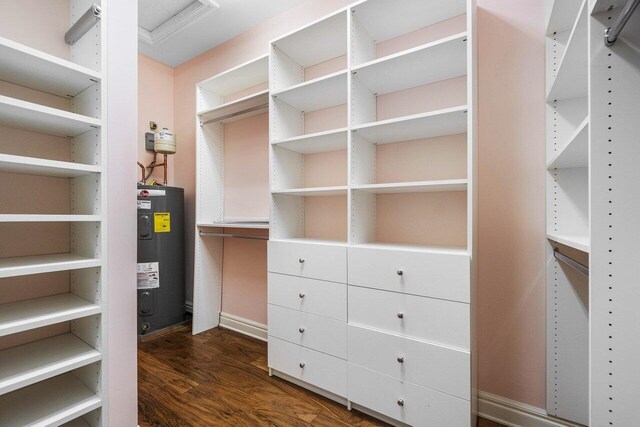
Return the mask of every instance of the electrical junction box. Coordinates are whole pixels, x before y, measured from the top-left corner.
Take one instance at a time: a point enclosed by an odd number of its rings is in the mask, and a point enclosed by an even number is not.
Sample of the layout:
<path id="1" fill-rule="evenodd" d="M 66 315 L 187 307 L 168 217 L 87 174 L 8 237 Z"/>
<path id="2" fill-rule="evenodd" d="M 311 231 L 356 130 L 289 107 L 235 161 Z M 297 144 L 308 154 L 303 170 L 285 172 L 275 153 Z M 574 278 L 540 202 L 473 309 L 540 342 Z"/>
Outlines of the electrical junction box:
<path id="1" fill-rule="evenodd" d="M 154 152 L 155 136 L 156 135 L 152 132 L 149 132 L 145 133 L 145 149 L 148 151 Z"/>

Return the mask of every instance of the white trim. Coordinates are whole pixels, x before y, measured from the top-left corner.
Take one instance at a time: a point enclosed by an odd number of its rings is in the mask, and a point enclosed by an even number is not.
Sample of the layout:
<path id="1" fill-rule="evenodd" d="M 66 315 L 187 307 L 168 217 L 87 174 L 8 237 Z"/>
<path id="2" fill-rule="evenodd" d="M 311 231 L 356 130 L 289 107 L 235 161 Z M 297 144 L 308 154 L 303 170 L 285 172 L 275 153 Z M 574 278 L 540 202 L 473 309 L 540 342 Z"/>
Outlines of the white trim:
<path id="1" fill-rule="evenodd" d="M 244 318 L 227 313 L 221 312 L 220 315 L 219 327 L 237 332 L 262 341 L 267 342 L 268 334 L 266 325 Z"/>
<path id="2" fill-rule="evenodd" d="M 138 36 L 140 40 L 152 46 L 157 45 L 169 38 L 204 16 L 206 13 L 221 8 L 218 4 L 212 0 L 198 0 L 198 2 L 194 2 L 178 13 L 160 25 L 152 31 L 150 31 L 138 26 Z"/>
<path id="3" fill-rule="evenodd" d="M 549 416 L 544 409 L 529 405 L 479 390 L 478 395 L 478 415 L 483 418 L 511 427 L 580 427 L 580 425 Z"/>

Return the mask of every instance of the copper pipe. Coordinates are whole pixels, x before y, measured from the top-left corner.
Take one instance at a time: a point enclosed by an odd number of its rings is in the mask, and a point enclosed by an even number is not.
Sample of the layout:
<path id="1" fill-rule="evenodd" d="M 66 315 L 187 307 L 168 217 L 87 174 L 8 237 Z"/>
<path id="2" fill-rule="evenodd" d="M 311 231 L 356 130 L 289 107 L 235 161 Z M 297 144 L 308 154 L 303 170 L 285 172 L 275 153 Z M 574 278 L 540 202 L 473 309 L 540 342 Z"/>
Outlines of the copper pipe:
<path id="1" fill-rule="evenodd" d="M 164 169 L 164 186 L 168 185 L 167 184 L 167 171 L 168 167 L 167 160 L 168 158 L 167 154 L 164 154 L 164 159 L 163 163 Z"/>
<path id="2" fill-rule="evenodd" d="M 144 185 L 145 184 L 145 180 L 146 170 L 145 166 L 139 162 L 137 162 L 137 164 L 141 169 L 141 181 Z"/>

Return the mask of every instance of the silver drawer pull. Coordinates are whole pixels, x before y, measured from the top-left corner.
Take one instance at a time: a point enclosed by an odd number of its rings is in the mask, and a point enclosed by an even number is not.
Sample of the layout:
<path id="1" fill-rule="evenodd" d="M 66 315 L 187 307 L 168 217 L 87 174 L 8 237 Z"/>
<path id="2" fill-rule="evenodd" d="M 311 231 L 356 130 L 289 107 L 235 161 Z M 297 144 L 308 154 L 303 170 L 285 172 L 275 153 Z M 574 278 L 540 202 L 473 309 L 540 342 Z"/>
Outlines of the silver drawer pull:
<path id="1" fill-rule="evenodd" d="M 397 275 L 399 276 L 403 276 L 404 273 L 403 270 L 399 269 L 398 271 L 397 269 Z"/>
<path id="2" fill-rule="evenodd" d="M 403 407 L 404 405 L 404 400 L 402 399 L 398 399 L 397 402 L 398 406 Z"/>
<path id="3" fill-rule="evenodd" d="M 305 328 L 299 328 L 299 332 L 302 333 L 306 332 L 305 331 Z"/>
<path id="4" fill-rule="evenodd" d="M 299 258 L 298 262 L 301 264 L 305 262 L 305 259 L 303 258 Z"/>
<path id="5" fill-rule="evenodd" d="M 299 295 L 299 299 L 300 297 L 301 299 L 305 297 L 305 294 L 304 293 L 300 293 Z"/>
<path id="6" fill-rule="evenodd" d="M 299 365 L 300 368 L 304 368 L 306 364 L 304 362 L 300 362 Z"/>
<path id="7" fill-rule="evenodd" d="M 400 312 L 397 314 L 397 316 L 399 319 L 403 319 L 404 317 L 404 313 Z"/>
<path id="8" fill-rule="evenodd" d="M 397 359 L 398 362 L 400 363 L 404 363 L 404 356 L 398 356 Z"/>

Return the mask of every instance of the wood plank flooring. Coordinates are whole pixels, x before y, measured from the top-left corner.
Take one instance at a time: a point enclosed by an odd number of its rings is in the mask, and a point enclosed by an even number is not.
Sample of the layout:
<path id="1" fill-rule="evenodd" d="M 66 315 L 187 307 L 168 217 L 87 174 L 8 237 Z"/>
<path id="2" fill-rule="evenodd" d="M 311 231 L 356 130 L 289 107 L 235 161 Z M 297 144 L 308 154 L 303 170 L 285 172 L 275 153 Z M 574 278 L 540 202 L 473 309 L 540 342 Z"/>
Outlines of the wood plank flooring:
<path id="1" fill-rule="evenodd" d="M 343 406 L 275 377 L 268 377 L 267 344 L 224 329 L 215 329 L 196 336 L 191 335 L 190 326 L 182 328 L 139 345 L 138 354 L 138 373 L 139 395 L 138 410 L 140 427 L 159 426 L 165 427 L 204 426 L 384 426 L 381 422 L 356 411 L 349 411 Z M 482 419 L 480 427 L 494 427 L 499 425 Z"/>

